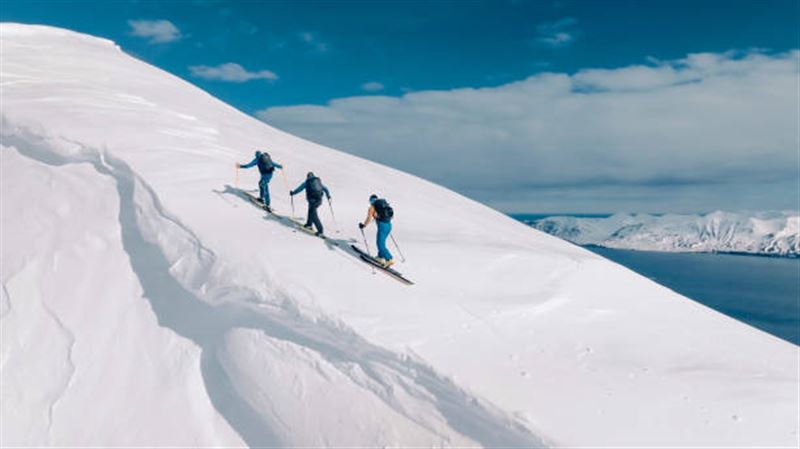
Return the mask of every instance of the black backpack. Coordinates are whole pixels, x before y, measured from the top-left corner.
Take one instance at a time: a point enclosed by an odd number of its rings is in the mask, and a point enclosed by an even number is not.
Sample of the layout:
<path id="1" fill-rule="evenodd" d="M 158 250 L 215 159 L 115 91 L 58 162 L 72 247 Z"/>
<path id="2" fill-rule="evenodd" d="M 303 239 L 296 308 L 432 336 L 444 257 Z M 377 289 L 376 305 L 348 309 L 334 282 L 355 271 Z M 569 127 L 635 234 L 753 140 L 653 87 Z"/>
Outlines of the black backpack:
<path id="1" fill-rule="evenodd" d="M 323 185 L 319 177 L 313 177 L 308 179 L 306 183 L 306 190 L 308 198 L 315 200 L 321 200 L 324 192 Z"/>
<path id="2" fill-rule="evenodd" d="M 258 161 L 258 166 L 260 173 L 265 174 L 272 173 L 275 169 L 275 168 L 270 155 L 266 152 L 262 152 L 260 157 Z"/>
<path id="3" fill-rule="evenodd" d="M 377 216 L 378 221 L 386 222 L 390 222 L 394 215 L 392 207 L 388 203 L 385 199 L 378 199 L 373 203 Z"/>

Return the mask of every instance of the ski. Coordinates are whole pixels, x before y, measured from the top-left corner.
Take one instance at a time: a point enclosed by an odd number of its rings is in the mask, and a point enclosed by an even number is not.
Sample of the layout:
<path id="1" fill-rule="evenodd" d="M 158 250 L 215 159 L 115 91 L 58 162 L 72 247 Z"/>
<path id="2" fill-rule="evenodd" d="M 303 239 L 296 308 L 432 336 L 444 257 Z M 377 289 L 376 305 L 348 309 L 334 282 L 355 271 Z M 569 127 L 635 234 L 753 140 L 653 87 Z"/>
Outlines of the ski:
<path id="1" fill-rule="evenodd" d="M 257 197 L 253 195 L 248 192 L 242 190 L 241 192 L 245 195 L 250 202 L 257 207 L 263 210 L 267 210 L 264 204 L 259 197 Z"/>
<path id="2" fill-rule="evenodd" d="M 267 212 L 269 216 L 280 221 L 281 220 L 290 222 L 294 227 L 312 236 L 314 236 L 331 243 L 335 245 L 339 245 L 334 240 L 329 239 L 324 235 L 320 236 L 316 235 L 316 231 L 312 229 L 306 228 L 302 222 L 293 217 L 282 215 L 274 212 L 274 210 L 267 210 L 259 198 L 249 192 L 240 189 L 239 191 L 242 195 L 246 196 L 249 201 L 258 208 Z"/>
<path id="3" fill-rule="evenodd" d="M 361 249 L 354 245 L 350 245 L 352 249 L 356 252 L 363 261 L 377 268 L 389 276 L 395 278 L 395 279 L 408 285 L 414 285 L 414 282 L 406 278 L 400 273 L 392 268 L 386 267 L 380 263 L 373 257 Z"/>
<path id="4" fill-rule="evenodd" d="M 312 236 L 314 236 L 326 241 L 336 244 L 333 240 L 330 240 L 327 236 L 323 235 L 317 235 L 316 231 L 312 228 L 305 227 L 302 222 L 290 217 L 285 217 L 290 221 L 300 230 Z"/>

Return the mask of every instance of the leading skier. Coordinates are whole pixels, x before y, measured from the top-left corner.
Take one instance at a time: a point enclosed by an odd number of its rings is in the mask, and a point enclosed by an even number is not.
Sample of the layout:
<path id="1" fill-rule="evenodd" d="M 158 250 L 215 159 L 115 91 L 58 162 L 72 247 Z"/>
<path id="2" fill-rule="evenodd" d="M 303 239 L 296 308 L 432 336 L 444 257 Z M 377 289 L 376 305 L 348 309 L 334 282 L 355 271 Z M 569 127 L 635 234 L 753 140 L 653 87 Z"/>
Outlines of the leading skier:
<path id="1" fill-rule="evenodd" d="M 257 165 L 260 174 L 259 187 L 260 200 L 267 212 L 272 212 L 270 205 L 269 183 L 271 180 L 275 169 L 282 169 L 283 166 L 274 161 L 267 152 L 256 151 L 254 160 L 244 165 L 238 163 L 236 167 L 243 168 L 250 168 Z"/>

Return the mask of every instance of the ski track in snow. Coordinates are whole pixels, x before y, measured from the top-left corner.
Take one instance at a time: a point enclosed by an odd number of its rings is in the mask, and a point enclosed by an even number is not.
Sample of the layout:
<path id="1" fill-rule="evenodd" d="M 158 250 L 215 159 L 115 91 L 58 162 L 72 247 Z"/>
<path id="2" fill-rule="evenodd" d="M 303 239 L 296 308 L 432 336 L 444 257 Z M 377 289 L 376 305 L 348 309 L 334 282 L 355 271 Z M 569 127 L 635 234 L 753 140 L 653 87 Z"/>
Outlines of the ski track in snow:
<path id="1" fill-rule="evenodd" d="M 275 292 L 272 298 L 264 298 L 256 292 L 242 287 L 228 285 L 216 278 L 212 270 L 216 260 L 214 253 L 202 245 L 194 233 L 167 212 L 152 189 L 122 161 L 108 153 L 62 139 L 44 138 L 29 130 L 14 129 L 3 115 L 4 144 L 16 148 L 22 155 L 52 166 L 76 163 L 90 163 L 100 174 L 112 177 L 116 183 L 120 204 L 119 221 L 124 249 L 129 256 L 131 265 L 158 320 L 159 324 L 194 342 L 202 350 L 201 371 L 209 398 L 216 409 L 251 447 L 283 445 L 274 423 L 267 423 L 235 389 L 219 357 L 226 335 L 234 329 L 255 329 L 275 340 L 289 342 L 316 353 L 361 387 L 377 396 L 391 409 L 446 441 L 448 437 L 408 410 L 398 399 L 394 389 L 399 387 L 409 396 L 436 409 L 452 430 L 487 447 L 547 447 L 545 439 L 531 433 L 525 426 L 486 402 L 472 396 L 422 362 L 369 343 L 341 323 L 322 317 L 311 319 L 303 315 L 290 296 L 284 292 Z M 163 249 L 152 241 L 163 227 L 177 228 L 183 239 L 194 247 L 191 253 L 171 262 Z M 158 223 L 147 222 L 141 211 L 149 205 Z M 48 307 L 48 312 L 69 339 L 72 334 Z M 183 275 L 180 280 L 172 273 L 179 262 Z M 68 157 L 58 150 L 65 146 L 74 150 Z M 50 406 L 51 425 L 53 412 L 60 396 Z M 356 374 L 359 370 L 366 375 L 366 380 Z"/>

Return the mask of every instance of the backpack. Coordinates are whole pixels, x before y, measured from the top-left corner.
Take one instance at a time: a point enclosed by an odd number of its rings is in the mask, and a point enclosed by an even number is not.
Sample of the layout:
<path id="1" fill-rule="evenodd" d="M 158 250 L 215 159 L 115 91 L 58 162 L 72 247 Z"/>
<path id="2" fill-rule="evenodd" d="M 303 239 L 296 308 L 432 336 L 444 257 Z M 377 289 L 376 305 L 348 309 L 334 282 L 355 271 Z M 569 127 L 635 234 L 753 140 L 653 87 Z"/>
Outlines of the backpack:
<path id="1" fill-rule="evenodd" d="M 306 183 L 306 190 L 307 194 L 310 199 L 321 200 L 324 192 L 322 183 L 319 177 L 313 177 L 308 179 Z"/>
<path id="2" fill-rule="evenodd" d="M 386 222 L 390 222 L 393 217 L 393 210 L 392 208 L 385 199 L 379 199 L 374 202 L 373 206 L 376 212 L 378 221 Z"/>
<path id="3" fill-rule="evenodd" d="M 258 161 L 258 165 L 259 171 L 263 174 L 272 173 L 275 169 L 275 168 L 270 155 L 266 152 L 262 152 L 260 157 Z"/>

